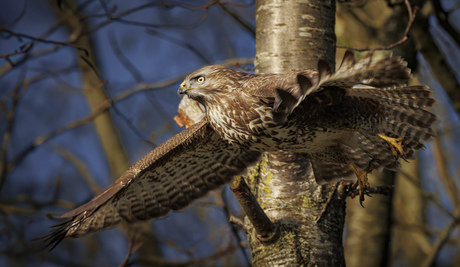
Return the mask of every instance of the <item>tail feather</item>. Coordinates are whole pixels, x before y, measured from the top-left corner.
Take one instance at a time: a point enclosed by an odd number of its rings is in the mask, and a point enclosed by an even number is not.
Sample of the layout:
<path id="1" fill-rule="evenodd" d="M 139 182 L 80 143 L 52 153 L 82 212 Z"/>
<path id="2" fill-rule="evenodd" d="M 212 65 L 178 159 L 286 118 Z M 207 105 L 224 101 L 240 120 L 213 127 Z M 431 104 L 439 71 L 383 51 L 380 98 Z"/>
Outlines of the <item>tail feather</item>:
<path id="1" fill-rule="evenodd" d="M 377 90 L 373 87 L 363 88 L 354 88 L 349 91 L 348 95 L 358 97 L 363 97 L 373 99 L 391 106 L 396 105 L 400 105 L 415 108 L 422 108 L 431 107 L 438 102 L 433 98 L 433 92 L 426 86 L 416 85 L 414 86 L 381 88 Z"/>
<path id="2" fill-rule="evenodd" d="M 405 139 L 402 144 L 406 159 L 410 160 L 414 160 L 415 158 L 415 153 L 416 151 L 421 149 L 425 149 L 425 147 L 422 143 L 408 139 Z"/>
<path id="3" fill-rule="evenodd" d="M 416 127 L 416 126 L 404 123 L 399 123 L 391 121 L 385 121 L 383 127 L 388 131 L 384 134 L 389 135 L 388 133 L 393 133 L 397 137 L 404 137 L 408 138 L 413 141 L 421 143 L 425 143 L 436 137 L 436 133 L 432 128 L 428 128 Z"/>
<path id="4" fill-rule="evenodd" d="M 439 122 L 439 119 L 435 115 L 430 112 L 423 109 L 410 108 L 400 105 L 391 107 L 389 106 L 385 106 L 385 118 L 388 120 L 393 120 L 399 123 L 406 123 L 414 126 L 423 128 L 427 128 L 431 127 Z"/>
<path id="5" fill-rule="evenodd" d="M 415 85 L 413 86 L 395 86 L 382 88 L 360 87 L 351 88 L 347 90 L 346 95 L 352 97 L 372 99 L 379 105 L 379 109 L 382 113 L 382 120 L 377 129 L 381 133 L 388 135 L 394 134 L 394 137 L 408 137 L 414 142 L 418 144 L 422 144 L 431 140 L 436 134 L 433 127 L 440 121 L 435 115 L 424 109 L 432 106 L 438 102 L 433 97 L 433 92 L 427 86 Z"/>

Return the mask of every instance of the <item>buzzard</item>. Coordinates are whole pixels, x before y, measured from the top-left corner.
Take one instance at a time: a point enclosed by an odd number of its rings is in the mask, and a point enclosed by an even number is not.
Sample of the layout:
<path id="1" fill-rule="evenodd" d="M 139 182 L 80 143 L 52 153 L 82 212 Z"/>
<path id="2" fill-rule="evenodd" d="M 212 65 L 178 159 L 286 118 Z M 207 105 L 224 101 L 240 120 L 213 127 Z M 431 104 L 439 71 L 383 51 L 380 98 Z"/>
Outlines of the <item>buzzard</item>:
<path id="1" fill-rule="evenodd" d="M 402 58 L 388 56 L 375 62 L 370 55 L 356 62 L 352 52 L 346 51 L 340 67 L 334 74 L 325 61 L 319 61 L 317 70 L 292 71 L 281 74 L 251 74 L 218 65 L 204 67 L 187 76 L 178 91 L 204 106 L 206 113 L 200 121 L 176 135 L 146 155 L 125 172 L 117 181 L 89 202 L 60 216 L 64 219 L 46 238 L 52 249 L 65 238 L 81 236 L 114 226 L 123 220 L 130 223 L 138 221 L 164 217 L 172 210 L 180 210 L 212 190 L 230 182 L 234 176 L 243 174 L 248 167 L 258 162 L 262 152 L 283 150 L 300 154 L 310 159 L 316 179 L 319 184 L 331 183 L 357 175 L 357 181 L 353 187 L 359 189 L 361 202 L 368 188 L 367 173 L 375 169 L 399 170 L 399 159 L 410 159 L 418 149 L 435 136 L 433 127 L 438 121 L 437 117 L 424 109 L 437 103 L 428 87 L 419 85 L 408 86 L 404 84 L 410 79 L 410 72 Z"/>

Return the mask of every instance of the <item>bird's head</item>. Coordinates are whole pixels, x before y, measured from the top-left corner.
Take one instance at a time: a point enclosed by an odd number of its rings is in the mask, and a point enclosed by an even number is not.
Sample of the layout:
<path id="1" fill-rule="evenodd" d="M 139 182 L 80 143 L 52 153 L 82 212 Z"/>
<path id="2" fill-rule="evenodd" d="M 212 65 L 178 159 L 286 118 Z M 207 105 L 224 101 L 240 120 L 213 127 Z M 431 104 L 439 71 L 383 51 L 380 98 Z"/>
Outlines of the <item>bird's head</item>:
<path id="1" fill-rule="evenodd" d="M 240 83 L 241 79 L 247 74 L 243 72 L 231 69 L 221 65 L 210 65 L 202 68 L 188 75 L 178 89 L 178 94 L 187 94 L 192 99 L 197 101 L 205 106 L 210 103 L 220 99 L 223 94 L 232 92 L 241 88 Z"/>

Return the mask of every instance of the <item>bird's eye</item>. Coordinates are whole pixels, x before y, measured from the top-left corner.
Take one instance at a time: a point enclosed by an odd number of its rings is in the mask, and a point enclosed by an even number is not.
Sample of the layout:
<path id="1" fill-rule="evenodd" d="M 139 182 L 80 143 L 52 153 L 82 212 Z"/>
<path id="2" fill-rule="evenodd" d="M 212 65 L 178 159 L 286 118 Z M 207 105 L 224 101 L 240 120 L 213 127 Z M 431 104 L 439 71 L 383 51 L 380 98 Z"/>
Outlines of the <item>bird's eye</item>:
<path id="1" fill-rule="evenodd" d="M 206 79 L 202 76 L 200 76 L 196 78 L 197 83 L 203 83 L 205 80 Z"/>

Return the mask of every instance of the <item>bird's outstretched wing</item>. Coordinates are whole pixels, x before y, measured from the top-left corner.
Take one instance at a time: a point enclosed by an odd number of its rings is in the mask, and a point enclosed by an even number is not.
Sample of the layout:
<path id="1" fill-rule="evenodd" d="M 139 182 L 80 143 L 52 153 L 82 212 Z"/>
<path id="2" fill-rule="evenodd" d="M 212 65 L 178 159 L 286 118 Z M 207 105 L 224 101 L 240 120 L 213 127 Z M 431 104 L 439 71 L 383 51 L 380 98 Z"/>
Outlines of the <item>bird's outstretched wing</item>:
<path id="1" fill-rule="evenodd" d="M 138 221 L 163 217 L 169 214 L 171 210 L 179 210 L 185 208 L 193 201 L 203 196 L 209 192 L 231 181 L 234 176 L 244 173 L 248 166 L 255 164 L 260 158 L 260 152 L 242 150 L 223 141 L 211 127 L 206 117 L 200 121 L 176 135 L 149 153 L 137 162 L 129 169 L 113 184 L 102 193 L 87 203 L 60 216 L 66 220 L 55 226 L 54 230 L 44 238 L 52 249 L 66 237 L 78 237 L 114 226 L 123 220 L 130 223 Z"/>

